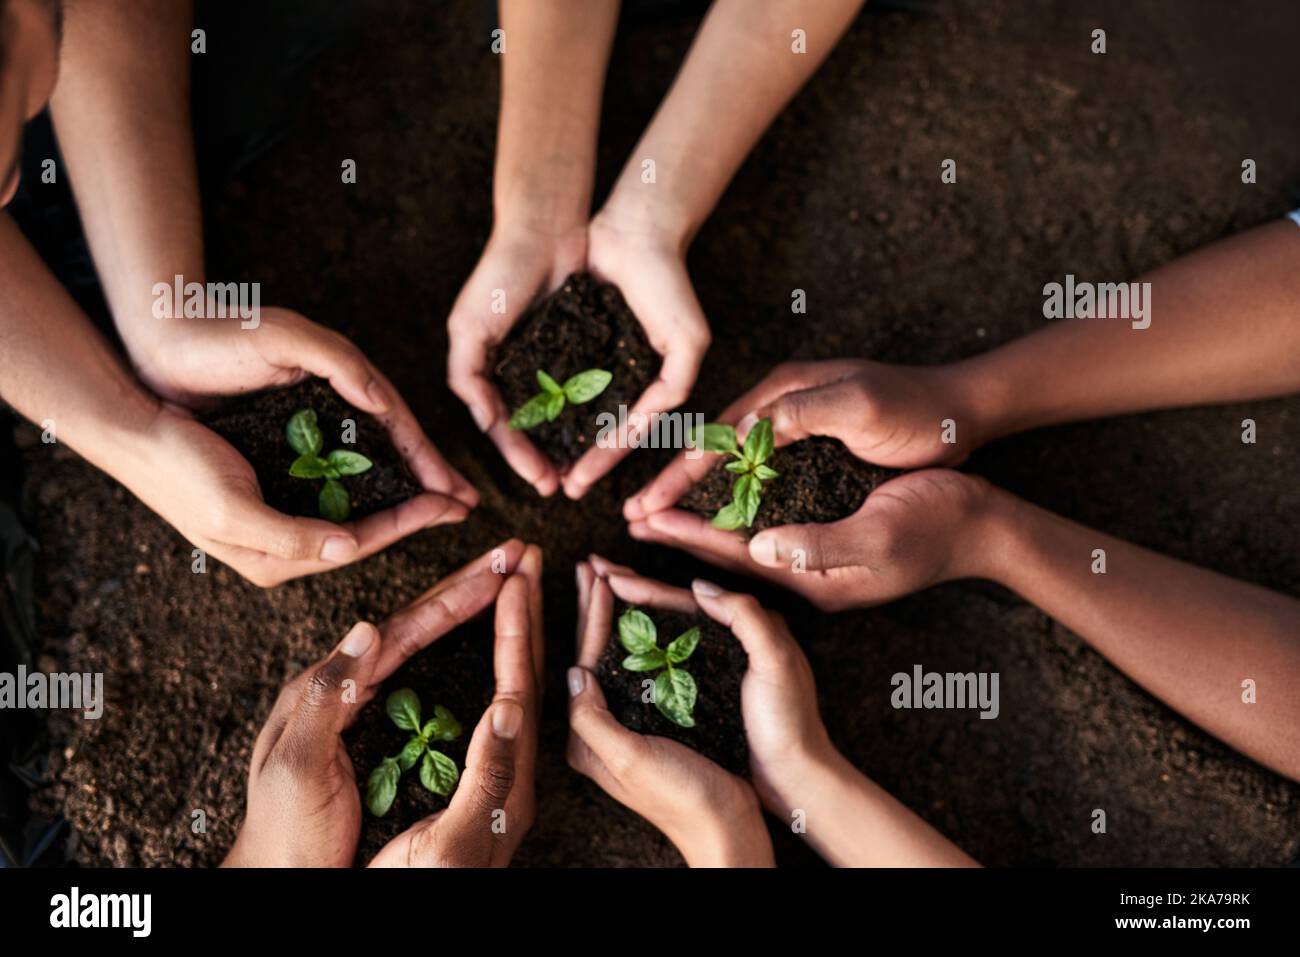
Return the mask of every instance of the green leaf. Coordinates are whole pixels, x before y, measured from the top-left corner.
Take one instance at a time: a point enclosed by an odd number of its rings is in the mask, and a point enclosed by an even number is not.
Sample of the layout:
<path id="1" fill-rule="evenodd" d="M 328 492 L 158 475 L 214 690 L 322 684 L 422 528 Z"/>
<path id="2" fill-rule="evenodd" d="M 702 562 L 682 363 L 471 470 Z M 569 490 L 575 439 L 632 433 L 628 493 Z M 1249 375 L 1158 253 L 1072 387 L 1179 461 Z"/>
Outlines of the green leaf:
<path id="1" fill-rule="evenodd" d="M 293 415 L 286 426 L 286 437 L 291 448 L 300 455 L 318 455 L 323 447 L 323 436 L 318 426 L 315 412 L 310 409 L 303 409 Z"/>
<path id="2" fill-rule="evenodd" d="M 735 473 L 744 474 L 750 472 L 751 466 L 744 459 L 727 462 L 724 466 L 725 470 Z"/>
<path id="3" fill-rule="evenodd" d="M 397 788 L 401 773 L 401 769 L 396 758 L 386 758 L 368 776 L 366 787 L 366 805 L 372 815 L 383 817 L 391 807 L 396 796 Z"/>
<path id="4" fill-rule="evenodd" d="M 347 491 L 341 483 L 332 478 L 327 478 L 324 486 L 319 493 L 319 511 L 322 518 L 334 522 L 341 522 L 346 520 L 350 513 L 350 501 Z"/>
<path id="5" fill-rule="evenodd" d="M 661 673 L 655 680 L 655 705 L 665 717 L 682 727 L 690 728 L 695 726 L 692 714 L 697 698 L 697 689 L 693 678 L 687 671 L 680 669 L 669 669 Z"/>
<path id="6" fill-rule="evenodd" d="M 451 758 L 439 751 L 427 750 L 420 766 L 420 781 L 427 790 L 445 797 L 449 796 L 454 789 L 459 779 L 459 771 L 456 764 Z"/>
<path id="7" fill-rule="evenodd" d="M 328 462 L 321 459 L 313 453 L 307 453 L 299 456 L 292 464 L 289 471 L 291 476 L 307 479 L 315 479 L 325 477 Z"/>
<path id="8" fill-rule="evenodd" d="M 410 770 L 419 760 L 426 747 L 425 740 L 420 736 L 411 737 L 397 757 L 400 768 L 403 772 Z"/>
<path id="9" fill-rule="evenodd" d="M 620 642 L 627 651 L 633 654 L 645 653 L 656 647 L 657 630 L 652 620 L 644 613 L 636 609 L 630 609 L 619 618 L 618 629 Z"/>
<path id="10" fill-rule="evenodd" d="M 632 672 L 639 672 L 652 671 L 663 667 L 667 663 L 667 658 L 663 649 L 656 647 L 647 652 L 629 655 L 622 661 L 622 667 L 626 670 Z"/>
<path id="11" fill-rule="evenodd" d="M 561 394 L 552 394 L 546 396 L 545 416 L 547 421 L 554 421 L 564 409 L 566 402 L 565 396 L 562 392 Z"/>
<path id="12" fill-rule="evenodd" d="M 563 385 L 563 392 L 568 401 L 574 404 L 582 404 L 590 401 L 605 391 L 612 379 L 612 373 L 601 369 L 592 369 L 577 374 L 569 378 Z"/>
<path id="13" fill-rule="evenodd" d="M 744 458 L 753 465 L 758 465 L 766 461 L 772 453 L 774 446 L 774 437 L 771 421 L 767 419 L 761 419 L 750 430 L 746 438 L 743 451 Z"/>
<path id="14" fill-rule="evenodd" d="M 694 652 L 699 642 L 701 634 L 699 627 L 692 627 L 670 643 L 667 648 L 667 659 L 673 664 L 679 664 L 687 660 Z"/>
<path id="15" fill-rule="evenodd" d="M 538 370 L 536 374 L 537 381 L 542 389 L 544 394 L 555 395 L 563 394 L 563 389 L 551 376 L 542 370 Z"/>
<path id="16" fill-rule="evenodd" d="M 747 525 L 745 517 L 734 503 L 730 503 L 722 508 L 710 522 L 714 527 L 725 530 L 734 530 Z"/>
<path id="17" fill-rule="evenodd" d="M 729 425 L 712 423 L 703 425 L 701 445 L 704 451 L 718 454 L 739 452 L 736 439 L 735 428 Z"/>
<path id="18" fill-rule="evenodd" d="M 421 705 L 417 694 L 412 689 L 401 689 L 391 693 L 386 700 L 386 709 L 387 713 L 397 727 L 417 733 L 420 727 L 420 715 Z"/>
<path id="19" fill-rule="evenodd" d="M 733 487 L 733 500 L 747 527 L 751 525 L 756 514 L 761 500 L 761 482 L 753 475 L 746 474 L 739 477 Z"/>
<path id="20" fill-rule="evenodd" d="M 513 414 L 509 422 L 509 427 L 516 430 L 529 430 L 547 419 L 547 405 L 551 397 L 548 393 L 541 393 L 531 398 Z"/>
<path id="21" fill-rule="evenodd" d="M 759 464 L 754 469 L 754 475 L 761 480 L 770 480 L 779 476 L 779 472 L 763 464 Z"/>
<path id="22" fill-rule="evenodd" d="M 447 708 L 437 704 L 434 710 L 434 716 L 424 726 L 420 734 L 427 740 L 434 740 L 449 741 L 454 740 L 462 734 L 462 726 Z"/>
<path id="23" fill-rule="evenodd" d="M 327 457 L 327 461 L 336 468 L 340 475 L 356 475 L 367 471 L 373 466 L 373 462 L 365 456 L 358 453 L 346 450 L 332 450 Z"/>

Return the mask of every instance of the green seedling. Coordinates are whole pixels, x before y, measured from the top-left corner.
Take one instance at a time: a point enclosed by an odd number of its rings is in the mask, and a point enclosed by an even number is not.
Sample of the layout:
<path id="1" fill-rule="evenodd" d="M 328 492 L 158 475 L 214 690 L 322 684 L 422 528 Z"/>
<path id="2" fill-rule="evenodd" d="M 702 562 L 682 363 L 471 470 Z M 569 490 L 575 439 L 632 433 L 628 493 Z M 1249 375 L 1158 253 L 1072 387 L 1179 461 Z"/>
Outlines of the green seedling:
<path id="1" fill-rule="evenodd" d="M 351 451 L 336 449 L 322 457 L 323 437 L 314 411 L 310 408 L 300 410 L 291 417 L 286 428 L 287 441 L 298 456 L 289 469 L 291 476 L 307 479 L 325 479 L 319 494 L 318 505 L 320 516 L 328 521 L 343 522 L 349 517 L 351 504 L 348 492 L 340 480 L 344 476 L 360 474 L 370 469 L 374 463 L 365 456 Z"/>
<path id="2" fill-rule="evenodd" d="M 654 684 L 654 702 L 658 710 L 671 721 L 684 728 L 694 727 L 693 711 L 697 698 L 697 686 L 691 674 L 680 667 L 694 652 L 700 640 L 700 629 L 693 626 L 662 649 L 657 645 L 657 627 L 646 614 L 636 609 L 629 609 L 618 621 L 619 641 L 630 654 L 622 661 L 622 667 L 631 672 L 658 672 Z"/>
<path id="3" fill-rule="evenodd" d="M 774 451 L 774 436 L 770 420 L 764 419 L 758 421 L 750 430 L 742 447 L 738 447 L 736 432 L 732 426 L 716 424 L 705 424 L 701 444 L 704 451 L 732 456 L 736 460 L 726 463 L 725 468 L 736 475 L 732 488 L 732 502 L 720 509 L 710 522 L 713 526 L 726 530 L 751 527 L 761 502 L 762 482 L 775 478 L 780 474 L 765 464 Z"/>
<path id="4" fill-rule="evenodd" d="M 387 757 L 369 774 L 366 789 L 366 806 L 373 815 L 381 817 L 387 813 L 394 801 L 401 775 L 419 763 L 419 780 L 427 790 L 445 797 L 450 795 L 459 780 L 459 771 L 454 760 L 431 746 L 433 742 L 454 740 L 462 734 L 462 726 L 446 708 L 435 705 L 434 716 L 421 726 L 421 708 L 418 696 L 412 689 L 401 689 L 390 694 L 386 701 L 387 714 L 398 728 L 414 733 L 396 757 Z"/>
<path id="5" fill-rule="evenodd" d="M 566 404 L 583 404 L 597 397 L 606 389 L 612 378 L 611 373 L 601 369 L 590 369 L 570 377 L 562 385 L 544 371 L 538 369 L 536 376 L 542 391 L 528 400 L 514 413 L 509 422 L 510 428 L 518 430 L 528 430 L 544 422 L 554 421 L 562 412 Z"/>

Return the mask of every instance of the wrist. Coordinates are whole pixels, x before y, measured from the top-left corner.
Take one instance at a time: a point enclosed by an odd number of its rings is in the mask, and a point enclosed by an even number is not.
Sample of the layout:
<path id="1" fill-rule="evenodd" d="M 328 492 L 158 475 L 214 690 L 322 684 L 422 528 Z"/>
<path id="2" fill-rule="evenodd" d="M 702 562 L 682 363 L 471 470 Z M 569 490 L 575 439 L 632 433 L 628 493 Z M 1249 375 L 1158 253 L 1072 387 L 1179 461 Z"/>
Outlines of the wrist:
<path id="1" fill-rule="evenodd" d="M 1027 511 L 1030 507 L 1024 501 L 980 478 L 979 481 L 984 486 L 981 501 L 969 518 L 966 538 L 960 549 L 962 572 L 951 577 L 982 578 L 1013 589 L 1013 574 L 1020 561 L 1017 556 L 1031 518 Z"/>
<path id="2" fill-rule="evenodd" d="M 603 206 L 593 219 L 593 226 L 610 229 L 624 235 L 632 235 L 670 247 L 683 257 L 698 228 L 690 212 L 674 199 L 664 186 L 641 182 L 638 173 L 624 173 Z"/>
<path id="3" fill-rule="evenodd" d="M 746 785 L 743 795 L 724 808 L 698 810 L 685 826 L 666 833 L 690 867 L 774 867 L 774 857 L 771 842 L 756 794 Z"/>

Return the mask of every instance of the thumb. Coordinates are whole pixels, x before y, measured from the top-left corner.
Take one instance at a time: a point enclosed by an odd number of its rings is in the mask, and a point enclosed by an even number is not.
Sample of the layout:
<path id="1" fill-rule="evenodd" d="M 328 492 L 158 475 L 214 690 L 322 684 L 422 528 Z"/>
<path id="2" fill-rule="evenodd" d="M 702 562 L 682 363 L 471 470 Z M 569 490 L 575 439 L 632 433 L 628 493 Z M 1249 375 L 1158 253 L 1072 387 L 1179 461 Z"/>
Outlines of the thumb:
<path id="1" fill-rule="evenodd" d="M 457 845 L 486 849 L 482 859 L 489 860 L 491 846 L 507 832 L 512 823 L 503 819 L 506 803 L 516 782 L 517 739 L 523 726 L 524 714 L 522 706 L 513 698 L 499 697 L 480 721 L 474 732 L 466 757 L 464 773 L 439 827 L 454 828 Z"/>
<path id="2" fill-rule="evenodd" d="M 345 564 L 357 556 L 359 545 L 354 535 L 343 527 L 323 520 L 284 515 L 259 500 L 246 502 L 233 523 L 233 531 L 217 536 L 220 540 L 288 561 L 322 561 L 332 564 Z"/>
<path id="3" fill-rule="evenodd" d="M 864 548 L 864 530 L 852 522 L 852 517 L 839 522 L 827 524 L 786 525 L 765 530 L 754 536 L 748 544 L 749 557 L 758 565 L 771 569 L 788 569 L 795 572 L 822 571 L 859 564 Z"/>
<path id="4" fill-rule="evenodd" d="M 333 389 L 347 402 L 372 415 L 381 415 L 388 411 L 390 404 L 387 389 L 358 347 L 343 335 L 286 310 L 278 310 L 263 321 L 262 338 L 254 340 L 265 360 L 281 368 L 301 369 L 328 381 Z"/>
<path id="5" fill-rule="evenodd" d="M 279 746 L 287 749 L 285 753 L 314 768 L 333 760 L 337 747 L 338 735 L 351 722 L 363 690 L 369 685 L 381 644 L 379 632 L 373 624 L 359 621 L 347 634 L 328 658 L 307 673 L 296 706 L 288 718 Z"/>
<path id="6" fill-rule="evenodd" d="M 842 380 L 817 387 L 785 393 L 753 414 L 754 421 L 765 418 L 770 419 L 775 433 L 789 443 L 817 435 L 843 438 L 852 425 L 862 421 L 865 413 L 863 391 L 860 385 L 850 380 Z M 738 432 L 747 430 L 738 426 Z M 743 426 L 752 423 L 742 422 Z"/>

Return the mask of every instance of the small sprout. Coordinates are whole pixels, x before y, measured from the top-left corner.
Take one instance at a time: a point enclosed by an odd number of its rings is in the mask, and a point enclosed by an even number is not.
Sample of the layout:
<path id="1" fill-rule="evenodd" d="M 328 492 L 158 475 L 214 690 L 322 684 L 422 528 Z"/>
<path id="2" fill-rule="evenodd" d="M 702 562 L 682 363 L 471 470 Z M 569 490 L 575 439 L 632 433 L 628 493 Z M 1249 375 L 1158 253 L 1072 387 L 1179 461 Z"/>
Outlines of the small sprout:
<path id="1" fill-rule="evenodd" d="M 726 530 L 751 527 L 761 502 L 761 484 L 776 477 L 780 474 L 765 464 L 774 449 L 774 436 L 770 420 L 764 419 L 757 422 L 748 433 L 743 448 L 738 447 L 735 429 L 729 425 L 709 424 L 704 425 L 701 443 L 704 451 L 732 456 L 736 459 L 723 467 L 736 475 L 732 488 L 732 502 L 722 508 L 713 518 L 711 525 Z"/>
<path id="2" fill-rule="evenodd" d="M 291 417 L 286 428 L 286 436 L 289 444 L 299 457 L 292 463 L 289 471 L 292 476 L 305 479 L 325 479 L 319 494 L 318 504 L 320 517 L 333 522 L 344 522 L 350 514 L 350 497 L 340 479 L 344 476 L 360 474 L 370 469 L 373 464 L 370 459 L 358 453 L 337 448 L 321 458 L 324 443 L 315 412 L 309 408 L 300 410 Z"/>
<path id="3" fill-rule="evenodd" d="M 428 790 L 444 797 L 450 796 L 459 779 L 459 771 L 454 760 L 431 746 L 433 742 L 454 740 L 462 734 L 462 726 L 445 707 L 435 705 L 433 717 L 421 726 L 421 708 L 418 696 L 411 689 L 401 689 L 390 694 L 386 701 L 386 711 L 396 727 L 414 733 L 396 757 L 386 757 L 368 776 L 366 790 L 366 806 L 373 815 L 382 817 L 388 812 L 395 798 L 401 775 L 419 763 L 419 781 Z"/>
<path id="4" fill-rule="evenodd" d="M 612 373 L 601 369 L 590 369 L 570 377 L 562 385 L 544 371 L 538 369 L 536 376 L 542 391 L 523 404 L 511 418 L 509 424 L 512 429 L 521 430 L 530 429 L 542 423 L 554 421 L 563 410 L 566 404 L 584 404 L 599 396 L 608 386 L 612 378 Z"/>
<path id="5" fill-rule="evenodd" d="M 618 629 L 620 642 L 629 653 L 622 663 L 622 667 L 631 672 L 648 672 L 661 670 L 655 679 L 654 703 L 660 712 L 671 721 L 684 728 L 694 727 L 693 711 L 697 697 L 697 687 L 691 674 L 679 666 L 687 660 L 695 650 L 700 639 L 699 627 L 692 627 L 672 641 L 665 649 L 657 645 L 657 630 L 652 620 L 638 609 L 630 609 L 619 618 Z"/>

